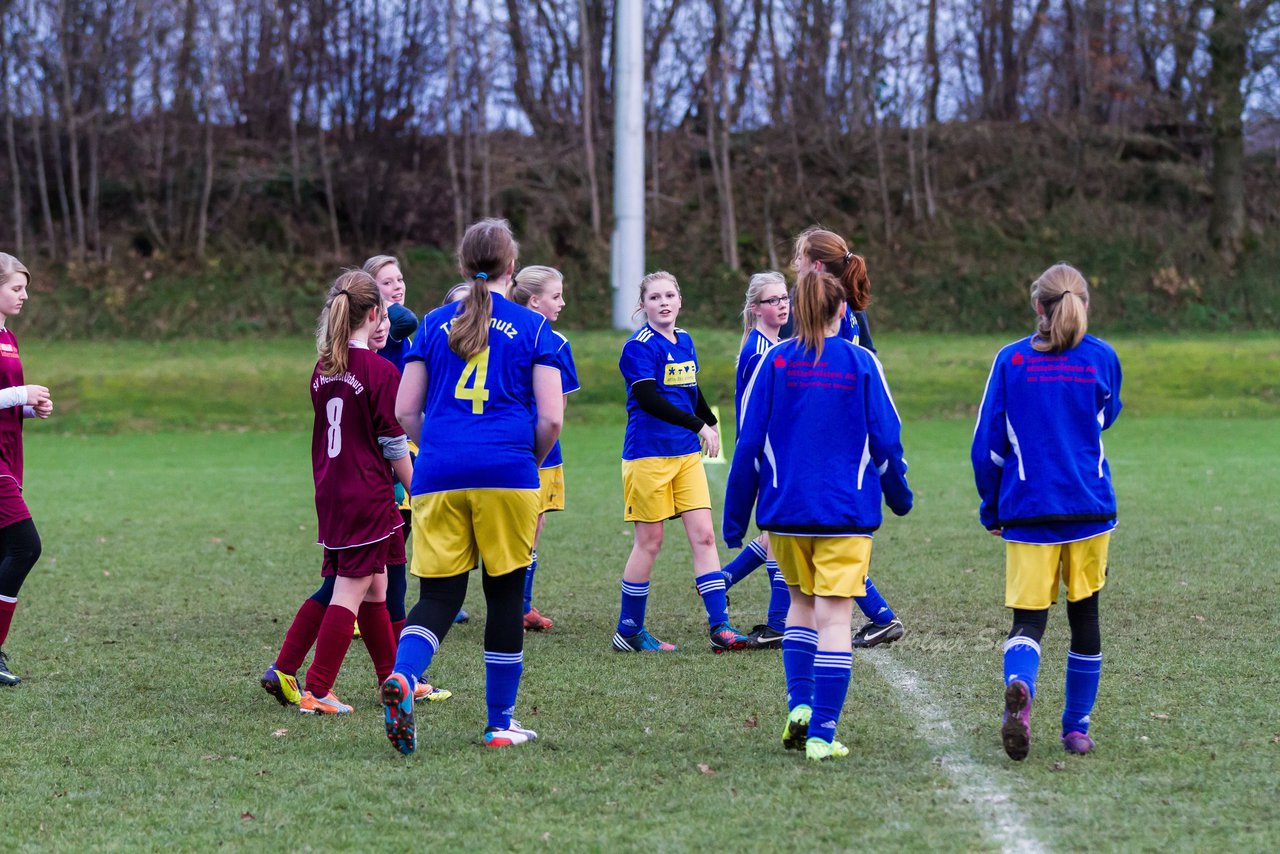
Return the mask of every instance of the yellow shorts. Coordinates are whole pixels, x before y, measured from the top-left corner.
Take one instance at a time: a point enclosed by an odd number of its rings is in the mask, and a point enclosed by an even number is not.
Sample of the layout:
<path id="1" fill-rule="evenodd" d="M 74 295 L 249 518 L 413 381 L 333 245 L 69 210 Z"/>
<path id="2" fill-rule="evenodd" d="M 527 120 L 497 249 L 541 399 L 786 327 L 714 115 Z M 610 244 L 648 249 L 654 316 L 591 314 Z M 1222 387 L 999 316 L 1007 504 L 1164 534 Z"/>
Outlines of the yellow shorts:
<path id="1" fill-rule="evenodd" d="M 707 478 L 698 453 L 677 457 L 654 457 L 622 461 L 622 476 L 625 507 L 624 521 L 655 522 L 668 520 L 690 510 L 712 508 Z"/>
<path id="2" fill-rule="evenodd" d="M 426 578 L 450 577 L 470 571 L 482 561 L 486 572 L 492 576 L 499 576 L 529 566 L 541 501 L 539 489 L 467 489 L 413 496 L 413 552 L 410 572 L 416 576 Z"/>
<path id="3" fill-rule="evenodd" d="M 1090 538 L 1070 543 L 1046 545 L 1006 542 L 1006 607 L 1030 610 L 1046 610 L 1056 601 L 1059 586 L 1065 584 L 1069 603 L 1087 598 L 1105 586 L 1110 532 Z"/>
<path id="4" fill-rule="evenodd" d="M 846 598 L 864 596 L 873 538 L 860 536 L 823 537 L 786 535 L 769 532 L 769 542 L 785 581 L 790 586 L 798 586 L 803 594 L 810 595 Z"/>
<path id="5" fill-rule="evenodd" d="M 565 506 L 564 484 L 563 477 L 563 465 L 539 469 L 540 489 L 542 508 L 542 512 L 555 511 L 563 511 Z"/>
<path id="6" fill-rule="evenodd" d="M 411 497 L 407 491 L 404 491 L 403 498 L 397 507 L 401 510 L 406 511 L 411 510 Z M 418 446 L 411 440 L 406 439 L 410 457 L 411 463 L 415 461 L 419 450 Z"/>

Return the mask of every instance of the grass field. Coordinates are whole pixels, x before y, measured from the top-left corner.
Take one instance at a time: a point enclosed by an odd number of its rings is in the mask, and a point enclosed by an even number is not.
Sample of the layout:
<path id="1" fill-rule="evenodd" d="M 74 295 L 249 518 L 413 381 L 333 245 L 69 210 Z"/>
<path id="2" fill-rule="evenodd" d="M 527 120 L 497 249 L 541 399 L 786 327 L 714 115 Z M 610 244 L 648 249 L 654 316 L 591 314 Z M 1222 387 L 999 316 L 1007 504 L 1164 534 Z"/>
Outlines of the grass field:
<path id="1" fill-rule="evenodd" d="M 1275 850 L 1280 844 L 1275 772 L 1280 765 L 1280 674 L 1276 669 L 1280 430 L 1280 338 L 1120 339 L 1128 409 L 1107 437 L 1122 514 L 1102 603 L 1104 673 L 1093 730 L 1100 748 L 1087 758 L 1068 757 L 1056 746 L 1067 632 L 1060 608 L 1050 616 L 1029 760 L 1012 764 L 999 748 L 1002 549 L 978 527 L 967 452 L 974 406 L 997 340 L 901 336 L 879 341 L 900 408 L 918 508 L 905 519 L 890 518 L 877 539 L 872 574 L 909 629 L 893 648 L 857 654 L 840 736 L 854 750 L 847 761 L 812 767 L 776 745 L 785 705 L 778 654 L 710 655 L 680 529 L 672 525 L 655 576 L 648 624 L 682 651 L 666 658 L 608 653 L 630 532 L 621 520 L 615 335 L 574 337 L 587 389 L 571 406 L 566 442 L 569 511 L 551 518 L 541 551 L 537 604 L 558 621 L 552 633 L 529 637 L 518 716 L 541 734 L 537 745 L 510 751 L 483 750 L 482 598 L 474 587 L 466 605 L 477 619 L 451 632 L 431 674 L 456 697 L 421 710 L 420 752 L 406 760 L 386 744 L 369 660 L 357 642 L 336 688 L 357 711 L 347 719 L 312 720 L 280 708 L 256 686 L 298 604 L 318 579 L 303 390 L 310 357 L 307 342 L 67 345 L 46 352 L 24 340 L 28 379 L 53 386 L 61 418 L 27 431 L 27 494 L 46 544 L 5 647 L 25 684 L 0 694 L 0 798 L 7 820 L 1 848 L 16 850 L 396 850 L 438 844 L 468 850 L 771 851 L 792 849 L 1091 850 Z M 768 587 L 761 574 L 734 590 L 734 622 L 747 626 L 762 619 Z M 698 335 L 710 387 L 724 383 L 734 337 Z M 710 466 L 713 493 L 723 491 L 726 467 Z"/>

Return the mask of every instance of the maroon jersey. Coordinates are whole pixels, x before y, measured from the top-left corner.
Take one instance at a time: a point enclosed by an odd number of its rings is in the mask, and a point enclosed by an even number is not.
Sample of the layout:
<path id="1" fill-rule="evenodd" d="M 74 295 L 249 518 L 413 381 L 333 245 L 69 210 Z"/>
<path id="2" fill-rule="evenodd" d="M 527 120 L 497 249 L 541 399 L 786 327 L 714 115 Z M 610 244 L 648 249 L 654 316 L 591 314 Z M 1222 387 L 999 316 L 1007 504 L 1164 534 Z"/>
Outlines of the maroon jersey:
<path id="1" fill-rule="evenodd" d="M 405 434 L 395 419 L 394 407 L 400 376 L 395 366 L 365 348 L 351 347 L 347 371 L 331 377 L 323 376 L 317 363 L 310 386 L 315 415 L 313 431 L 312 454 L 319 543 L 330 550 L 364 545 L 385 539 L 404 524 L 394 502 L 393 475 L 378 440 L 384 437 L 397 437 Z"/>
<path id="2" fill-rule="evenodd" d="M 23 418 L 22 405 L 0 409 L 0 477 L 11 477 L 21 488 L 23 473 L 23 444 L 22 440 Z M 10 330 L 0 327 L 0 388 L 25 385 L 24 377 L 16 338 Z"/>

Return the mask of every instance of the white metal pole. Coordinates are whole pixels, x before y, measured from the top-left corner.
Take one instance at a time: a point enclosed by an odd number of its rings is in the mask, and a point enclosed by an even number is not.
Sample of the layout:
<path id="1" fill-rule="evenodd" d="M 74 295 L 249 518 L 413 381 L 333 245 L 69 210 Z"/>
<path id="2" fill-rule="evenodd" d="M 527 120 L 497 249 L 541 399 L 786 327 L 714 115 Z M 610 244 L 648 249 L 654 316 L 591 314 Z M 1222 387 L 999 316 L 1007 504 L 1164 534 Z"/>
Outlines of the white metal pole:
<path id="1" fill-rule="evenodd" d="M 639 295 L 639 283 L 644 274 L 645 257 L 644 162 L 644 72 L 643 45 L 644 25 L 642 0 L 616 0 L 614 24 L 615 46 L 614 102 L 615 106 L 614 227 L 611 244 L 611 273 L 613 293 L 613 327 L 619 329 L 635 329 L 637 325 L 634 315 Z"/>

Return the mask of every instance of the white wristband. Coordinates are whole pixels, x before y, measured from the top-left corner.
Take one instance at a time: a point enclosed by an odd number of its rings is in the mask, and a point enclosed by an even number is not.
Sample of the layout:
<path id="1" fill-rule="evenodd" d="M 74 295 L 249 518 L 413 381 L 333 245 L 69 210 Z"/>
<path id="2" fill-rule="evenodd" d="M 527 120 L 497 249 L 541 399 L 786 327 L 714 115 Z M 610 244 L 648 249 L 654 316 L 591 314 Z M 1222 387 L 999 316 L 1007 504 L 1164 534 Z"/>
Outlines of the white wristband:
<path id="1" fill-rule="evenodd" d="M 0 409 L 23 405 L 27 404 L 28 397 L 26 385 L 5 388 L 0 391 Z"/>

